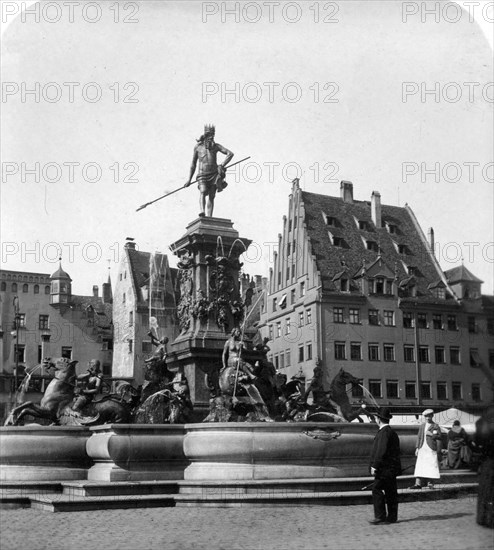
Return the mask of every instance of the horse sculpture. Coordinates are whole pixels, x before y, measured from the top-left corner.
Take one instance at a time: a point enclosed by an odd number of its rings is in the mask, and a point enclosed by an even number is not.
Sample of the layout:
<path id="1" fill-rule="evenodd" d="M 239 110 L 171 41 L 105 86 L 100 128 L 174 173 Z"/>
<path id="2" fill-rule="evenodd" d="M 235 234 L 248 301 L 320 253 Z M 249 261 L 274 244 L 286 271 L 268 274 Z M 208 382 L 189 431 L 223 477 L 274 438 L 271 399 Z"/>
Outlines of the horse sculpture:
<path id="1" fill-rule="evenodd" d="M 364 413 L 373 418 L 364 405 L 355 411 L 349 400 L 346 388 L 347 384 L 358 385 L 359 380 L 341 368 L 331 383 L 329 391 L 324 390 L 322 376 L 323 370 L 319 365 L 314 368 L 314 376 L 308 388 L 304 391 L 302 379 L 296 376 L 289 382 L 285 383 L 281 388 L 284 396 L 284 411 L 281 418 L 289 422 L 350 422 L 356 418 L 361 422 L 360 414 Z M 307 399 L 312 391 L 313 397 L 313 404 L 308 404 Z"/>
<path id="2" fill-rule="evenodd" d="M 127 399 L 124 395 L 119 393 L 101 396 L 97 398 L 83 408 L 82 412 L 75 411 L 69 404 L 62 408 L 59 413 L 59 423 L 63 425 L 82 425 L 86 426 L 109 423 L 113 423 L 118 424 L 131 422 L 133 412 L 139 400 L 139 394 L 138 392 Z"/>
<path id="3" fill-rule="evenodd" d="M 22 404 L 14 408 L 9 415 L 5 423 L 7 425 L 18 425 L 22 418 L 27 415 L 48 420 L 55 424 L 59 424 L 59 415 L 61 410 L 73 400 L 76 377 L 75 368 L 77 361 L 70 361 L 64 358 L 60 358 L 52 362 L 46 359 L 43 365 L 46 369 L 55 368 L 54 378 L 50 382 L 39 404 L 29 401 Z"/>
<path id="4" fill-rule="evenodd" d="M 341 368 L 330 384 L 328 399 L 331 404 L 335 407 L 338 415 L 348 422 L 350 422 L 357 418 L 359 422 L 363 422 L 359 415 L 366 413 L 372 420 L 372 415 L 366 411 L 366 406 L 362 405 L 359 409 L 355 411 L 349 400 L 348 394 L 346 390 L 347 384 L 352 384 L 352 386 L 360 385 L 360 380 Z"/>
<path id="5" fill-rule="evenodd" d="M 39 404 L 29 401 L 18 406 L 13 409 L 6 420 L 5 425 L 19 425 L 24 417 L 29 415 L 33 417 L 48 420 L 57 425 L 90 425 L 108 423 L 125 423 L 130 421 L 132 412 L 138 396 L 135 391 L 130 393 L 130 399 L 126 398 L 128 392 L 103 396 L 89 404 L 80 412 L 71 409 L 76 387 L 76 373 L 75 369 L 77 362 L 62 358 L 54 361 L 46 360 L 44 364 L 45 368 L 55 368 L 55 376 L 50 382 Z"/>

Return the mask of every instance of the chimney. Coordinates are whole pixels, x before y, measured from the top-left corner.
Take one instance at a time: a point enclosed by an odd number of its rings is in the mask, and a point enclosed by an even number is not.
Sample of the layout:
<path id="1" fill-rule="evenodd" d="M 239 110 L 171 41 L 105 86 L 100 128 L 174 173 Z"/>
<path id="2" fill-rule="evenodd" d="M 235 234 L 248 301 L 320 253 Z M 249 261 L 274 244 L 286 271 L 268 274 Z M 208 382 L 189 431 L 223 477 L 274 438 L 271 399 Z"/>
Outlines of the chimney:
<path id="1" fill-rule="evenodd" d="M 344 202 L 352 204 L 353 202 L 353 185 L 350 181 L 341 180 L 340 185 L 340 195 Z"/>
<path id="2" fill-rule="evenodd" d="M 433 256 L 434 254 L 435 256 L 435 244 L 434 231 L 432 227 L 430 227 L 428 231 L 428 235 L 430 247 Z"/>
<path id="3" fill-rule="evenodd" d="M 382 225 L 381 220 L 381 197 L 379 192 L 373 190 L 371 197 L 371 212 L 372 220 L 377 228 L 381 228 Z"/>
<path id="4" fill-rule="evenodd" d="M 98 297 L 99 295 L 99 289 L 97 285 L 93 285 L 93 297 Z"/>
<path id="5" fill-rule="evenodd" d="M 127 237 L 126 239 L 125 248 L 136 250 L 136 243 L 134 242 L 134 238 Z"/>

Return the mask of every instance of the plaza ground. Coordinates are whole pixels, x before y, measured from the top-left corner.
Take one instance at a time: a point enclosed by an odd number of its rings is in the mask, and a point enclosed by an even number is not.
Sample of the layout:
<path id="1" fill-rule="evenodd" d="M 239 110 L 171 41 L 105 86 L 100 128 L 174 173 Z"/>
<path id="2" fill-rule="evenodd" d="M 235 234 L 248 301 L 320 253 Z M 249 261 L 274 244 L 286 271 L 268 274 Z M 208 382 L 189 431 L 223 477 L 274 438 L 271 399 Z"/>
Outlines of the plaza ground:
<path id="1" fill-rule="evenodd" d="M 367 522 L 373 517 L 371 505 L 328 506 L 256 507 L 212 508 L 194 507 L 160 508 L 62 513 L 47 513 L 30 509 L 0 510 L 0 550 L 67 550 L 85 548 L 103 550 L 147 550 L 154 549 L 187 550 L 205 549 L 224 550 L 297 550 L 342 549 L 350 550 L 383 549 L 418 550 L 426 548 L 454 550 L 491 550 L 494 546 L 494 531 L 476 524 L 476 495 L 454 499 L 400 504 L 398 524 L 373 526 Z"/>

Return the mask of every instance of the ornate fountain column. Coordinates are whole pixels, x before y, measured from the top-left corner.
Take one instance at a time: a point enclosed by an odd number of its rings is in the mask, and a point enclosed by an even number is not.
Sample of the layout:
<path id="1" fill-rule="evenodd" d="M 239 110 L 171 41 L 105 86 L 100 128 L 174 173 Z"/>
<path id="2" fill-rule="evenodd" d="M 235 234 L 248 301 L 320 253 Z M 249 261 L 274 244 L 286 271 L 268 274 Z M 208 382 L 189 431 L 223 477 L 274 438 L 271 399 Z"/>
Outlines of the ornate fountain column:
<path id="1" fill-rule="evenodd" d="M 172 353 L 169 363 L 172 368 L 178 368 L 184 372 L 188 379 L 191 391 L 191 396 L 196 408 L 203 406 L 207 409 L 218 371 L 221 367 L 221 356 L 225 341 L 233 328 L 239 326 L 243 320 L 244 306 L 239 290 L 239 271 L 242 265 L 239 261 L 239 256 L 248 249 L 251 240 L 240 237 L 231 220 L 212 217 L 200 217 L 188 224 L 185 235 L 169 247 L 178 257 L 178 282 L 180 286 L 180 299 L 177 310 L 181 333 L 170 346 Z M 208 383 L 206 384 L 204 373 L 208 375 Z"/>

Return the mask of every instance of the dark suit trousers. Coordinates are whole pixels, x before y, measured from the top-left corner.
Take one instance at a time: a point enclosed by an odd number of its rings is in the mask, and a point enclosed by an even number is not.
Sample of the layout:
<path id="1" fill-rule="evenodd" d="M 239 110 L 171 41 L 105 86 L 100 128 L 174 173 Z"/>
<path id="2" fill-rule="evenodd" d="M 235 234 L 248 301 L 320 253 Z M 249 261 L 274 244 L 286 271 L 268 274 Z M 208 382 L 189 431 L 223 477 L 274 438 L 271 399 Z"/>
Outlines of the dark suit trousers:
<path id="1" fill-rule="evenodd" d="M 398 498 L 396 477 L 390 477 L 386 478 L 376 478 L 374 483 L 372 492 L 374 509 L 374 515 L 376 519 L 392 521 L 397 521 L 398 511 Z M 387 514 L 386 511 L 386 504 L 387 506 Z"/>

